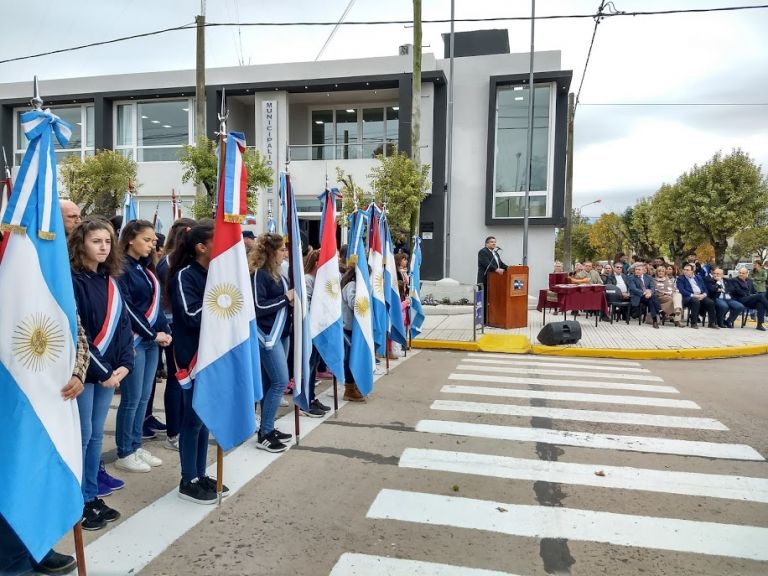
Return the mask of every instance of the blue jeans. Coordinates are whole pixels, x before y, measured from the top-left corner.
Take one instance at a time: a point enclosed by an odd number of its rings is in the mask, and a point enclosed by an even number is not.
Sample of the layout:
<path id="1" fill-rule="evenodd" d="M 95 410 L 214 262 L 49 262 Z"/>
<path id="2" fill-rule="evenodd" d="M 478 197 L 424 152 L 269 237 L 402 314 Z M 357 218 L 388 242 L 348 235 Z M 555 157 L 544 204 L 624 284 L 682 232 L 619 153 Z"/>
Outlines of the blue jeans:
<path id="1" fill-rule="evenodd" d="M 28 574 L 32 569 L 32 560 L 26 548 L 14 531 L 0 514 L 0 573 L 4 576 L 19 576 Z"/>
<path id="2" fill-rule="evenodd" d="M 105 387 L 97 383 L 86 383 L 83 391 L 77 398 L 80 420 L 82 442 L 83 462 L 82 493 L 86 503 L 95 499 L 97 495 L 97 478 L 101 456 L 104 428 L 106 419 L 114 393 L 114 389 Z"/>
<path id="3" fill-rule="evenodd" d="M 116 426 L 116 434 L 117 454 L 119 458 L 124 458 L 132 454 L 142 446 L 142 432 L 145 414 L 155 377 L 159 354 L 158 343 L 141 341 L 135 347 L 135 355 L 133 371 L 121 382 L 121 399 L 117 413 Z"/>
<path id="4" fill-rule="evenodd" d="M 274 422 L 279 406 L 280 400 L 289 382 L 287 355 L 289 344 L 289 338 L 284 338 L 269 351 L 260 345 L 260 354 L 264 395 L 261 402 L 261 416 L 259 433 L 263 437 L 271 433 L 274 429 Z"/>
<path id="5" fill-rule="evenodd" d="M 182 395 L 182 391 L 175 374 L 176 369 L 173 354 L 173 343 L 162 350 L 165 354 L 165 360 L 167 375 L 164 397 L 164 404 L 166 412 L 166 417 L 167 435 L 170 437 L 178 435 L 183 422 L 183 415 L 184 401 Z"/>
<path id="6" fill-rule="evenodd" d="M 744 305 L 741 303 L 733 299 L 727 299 L 719 298 L 715 300 L 717 320 L 718 325 L 722 325 L 724 322 L 726 313 L 730 310 L 730 313 L 727 319 L 728 322 L 733 323 L 737 319 L 744 309 Z"/>
<path id="7" fill-rule="evenodd" d="M 182 389 L 182 394 L 184 406 L 183 411 L 183 419 L 179 434 L 179 446 L 182 476 L 182 480 L 189 482 L 195 479 L 204 477 L 207 463 L 207 457 L 209 432 L 192 407 L 194 387 L 194 383 L 190 389 Z"/>

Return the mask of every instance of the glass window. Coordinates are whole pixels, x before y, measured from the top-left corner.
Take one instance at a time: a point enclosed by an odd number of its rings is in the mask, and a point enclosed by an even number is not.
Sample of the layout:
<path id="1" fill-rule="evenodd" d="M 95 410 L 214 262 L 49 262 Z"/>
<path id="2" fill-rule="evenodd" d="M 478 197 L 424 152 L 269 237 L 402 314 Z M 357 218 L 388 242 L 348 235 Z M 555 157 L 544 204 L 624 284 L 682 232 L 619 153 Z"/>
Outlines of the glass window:
<path id="1" fill-rule="evenodd" d="M 494 218 L 514 218 L 523 217 L 524 197 L 528 164 L 527 155 L 529 91 L 528 86 L 499 86 L 497 93 L 497 101 L 494 200 Z M 546 84 L 535 86 L 532 160 L 531 164 L 530 209 L 529 216 L 534 217 L 547 217 L 547 209 L 549 170 L 551 85 Z"/>
<path id="2" fill-rule="evenodd" d="M 358 116 L 357 109 L 348 109 L 336 110 L 336 130 L 337 158 L 342 159 L 355 159 L 360 157 L 360 152 L 358 144 Z"/>
<path id="3" fill-rule="evenodd" d="M 82 158 L 87 155 L 92 155 L 94 151 L 95 130 L 94 109 L 93 104 L 78 104 L 67 106 L 51 106 L 52 112 L 71 126 L 72 130 L 71 138 L 66 146 L 61 146 L 56 138 L 53 138 L 57 161 L 60 162 L 69 156 L 76 155 Z M 28 108 L 16 110 L 16 148 L 14 156 L 16 165 L 20 165 L 22 159 L 28 143 L 23 131 L 21 120 L 21 115 L 29 110 Z M 82 140 L 85 133 L 85 141 Z"/>
<path id="4" fill-rule="evenodd" d="M 333 159 L 334 128 L 333 125 L 333 110 L 314 110 L 312 113 L 312 160 Z"/>
<path id="5" fill-rule="evenodd" d="M 386 155 L 389 156 L 394 155 L 397 151 L 399 140 L 399 106 L 386 107 Z"/>
<path id="6" fill-rule="evenodd" d="M 138 104 L 138 134 L 137 145 L 141 147 L 152 146 L 181 146 L 189 143 L 189 109 L 187 101 L 164 101 Z"/>
<path id="7" fill-rule="evenodd" d="M 385 120 L 383 108 L 368 108 L 362 110 L 363 149 L 362 154 L 364 158 L 374 158 L 375 156 L 384 154 Z"/>
<path id="8" fill-rule="evenodd" d="M 66 147 L 62 147 L 54 137 L 54 145 L 56 150 L 63 149 L 80 149 L 82 146 L 82 106 L 75 106 L 73 107 L 54 108 L 52 112 L 72 126 L 72 135 Z"/>
<path id="9" fill-rule="evenodd" d="M 132 126 L 133 108 L 135 107 L 131 104 L 117 105 L 117 119 L 116 142 L 116 147 L 127 146 L 131 146 L 134 144 L 132 134 L 133 133 Z"/>
<path id="10" fill-rule="evenodd" d="M 94 118 L 95 114 L 95 110 L 94 106 L 86 106 L 86 148 L 93 148 L 95 141 L 95 123 Z"/>

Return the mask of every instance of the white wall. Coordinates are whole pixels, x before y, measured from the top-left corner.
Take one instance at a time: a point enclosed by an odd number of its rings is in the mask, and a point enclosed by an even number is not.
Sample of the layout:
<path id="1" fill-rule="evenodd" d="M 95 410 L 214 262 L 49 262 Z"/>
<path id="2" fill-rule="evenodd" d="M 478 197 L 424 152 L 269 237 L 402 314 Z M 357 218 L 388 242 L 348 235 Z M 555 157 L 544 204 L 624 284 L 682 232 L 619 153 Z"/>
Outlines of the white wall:
<path id="1" fill-rule="evenodd" d="M 489 89 L 490 76 L 527 73 L 529 68 L 529 56 L 525 54 L 498 55 L 455 59 L 453 157 L 451 212 L 451 276 L 462 283 L 475 283 L 477 271 L 477 252 L 482 248 L 485 237 L 494 235 L 504 250 L 501 258 L 508 264 L 519 264 L 522 260 L 522 225 L 515 224 L 492 226 L 485 226 L 486 169 L 488 140 Z M 538 289 L 546 287 L 548 274 L 552 265 L 554 250 L 554 228 L 550 226 L 529 226 L 528 262 L 530 269 L 529 295 L 536 295 Z M 534 71 L 560 70 L 560 52 L 541 52 L 535 54 Z M 438 65 L 448 75 L 449 60 L 439 60 Z"/>

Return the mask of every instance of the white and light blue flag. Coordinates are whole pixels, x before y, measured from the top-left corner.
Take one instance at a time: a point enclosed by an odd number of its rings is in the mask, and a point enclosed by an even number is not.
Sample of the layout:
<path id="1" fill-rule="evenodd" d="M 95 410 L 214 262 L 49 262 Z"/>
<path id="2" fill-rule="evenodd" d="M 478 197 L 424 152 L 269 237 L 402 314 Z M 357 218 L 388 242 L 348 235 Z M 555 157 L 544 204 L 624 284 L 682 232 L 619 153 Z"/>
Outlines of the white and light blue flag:
<path id="1" fill-rule="evenodd" d="M 386 297 L 386 301 L 388 317 L 388 327 L 391 340 L 402 345 L 406 345 L 406 331 L 404 323 L 399 290 L 398 287 L 398 275 L 395 262 L 391 235 L 386 217 L 383 217 L 381 221 L 382 235 L 384 242 L 384 290 Z"/>
<path id="2" fill-rule="evenodd" d="M 358 211 L 356 215 L 352 220 L 354 224 L 350 240 L 348 253 L 352 254 L 350 261 L 355 265 L 355 289 L 354 312 L 350 350 L 350 359 L 349 364 L 355 383 L 361 394 L 367 395 L 373 390 L 373 377 L 375 366 L 374 342 L 373 338 L 372 295 L 368 266 L 365 254 L 364 237 L 366 218 L 364 212 Z"/>
<path id="3" fill-rule="evenodd" d="M 134 196 L 134 195 L 129 189 L 125 195 L 123 205 L 122 222 L 120 230 L 118 232 L 118 236 L 121 234 L 128 222 L 138 219 Z"/>
<path id="4" fill-rule="evenodd" d="M 381 210 L 372 202 L 368 210 L 368 236 L 369 242 L 368 263 L 371 269 L 370 271 L 372 295 L 373 332 L 375 346 L 378 353 L 383 356 L 387 353 L 386 347 L 389 319 L 387 313 L 384 272 L 383 245 L 381 223 Z"/>
<path id="5" fill-rule="evenodd" d="M 21 115 L 22 128 L 29 141 L 12 194 L 2 221 L 2 230 L 8 234 L 0 253 L 0 331 L 4 340 L 0 350 L 0 482 L 3 492 L 0 502 L 0 513 L 38 562 L 82 518 L 83 500 L 81 491 L 82 451 L 78 406 L 75 400 L 64 401 L 60 393 L 70 379 L 76 362 L 77 316 L 64 228 L 58 201 L 54 137 L 64 147 L 71 134 L 71 127 L 47 110 L 35 110 Z"/>
<path id="6" fill-rule="evenodd" d="M 414 240 L 413 254 L 411 259 L 410 276 L 410 296 L 411 300 L 410 309 L 410 332 L 411 338 L 415 338 L 421 333 L 425 317 L 423 311 L 420 295 L 421 286 L 420 273 L 420 269 L 422 260 L 421 245 L 421 238 L 415 235 Z"/>

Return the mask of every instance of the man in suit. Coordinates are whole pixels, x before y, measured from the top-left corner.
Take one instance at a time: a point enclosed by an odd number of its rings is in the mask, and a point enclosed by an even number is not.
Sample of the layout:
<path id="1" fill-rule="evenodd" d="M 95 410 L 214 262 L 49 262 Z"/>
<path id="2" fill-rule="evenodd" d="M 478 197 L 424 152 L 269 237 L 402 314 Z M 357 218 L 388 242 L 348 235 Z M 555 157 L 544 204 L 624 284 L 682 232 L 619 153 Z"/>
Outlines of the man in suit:
<path id="1" fill-rule="evenodd" d="M 660 307 L 655 295 L 655 287 L 651 278 L 644 274 L 645 270 L 645 264 L 639 261 L 632 265 L 632 274 L 629 278 L 628 288 L 630 296 L 631 317 L 637 317 L 642 313 L 642 309 L 645 307 L 651 315 L 653 328 L 658 329 L 658 314 Z"/>
<path id="2" fill-rule="evenodd" d="M 623 272 L 624 264 L 620 259 L 614 262 L 612 274 L 607 277 L 606 282 L 606 298 L 609 304 L 614 303 L 619 303 L 630 300 L 629 285 L 629 277 Z"/>
<path id="3" fill-rule="evenodd" d="M 724 279 L 723 269 L 719 268 L 714 268 L 711 274 L 706 276 L 704 280 L 708 295 L 715 303 L 716 312 L 718 324 L 721 328 L 733 328 L 735 321 L 744 309 L 745 306 L 731 296 L 731 287 L 730 283 Z M 728 313 L 728 318 L 724 317 Z"/>
<path id="4" fill-rule="evenodd" d="M 746 267 L 741 267 L 738 272 L 738 277 L 731 280 L 731 296 L 747 308 L 755 309 L 757 313 L 757 330 L 761 331 L 765 331 L 764 323 L 765 315 L 765 311 L 768 306 L 768 301 L 763 293 L 758 293 L 755 288 L 753 281 L 748 278 L 749 272 Z"/>
<path id="5" fill-rule="evenodd" d="M 477 283 L 483 285 L 484 293 L 484 323 L 487 316 L 488 288 L 488 274 L 495 273 L 502 275 L 507 268 L 507 266 L 500 258 L 496 244 L 496 237 L 490 236 L 485 239 L 485 247 L 478 252 L 478 262 Z"/>
<path id="6" fill-rule="evenodd" d="M 688 262 L 683 267 L 683 275 L 678 277 L 676 284 L 678 290 L 682 296 L 683 306 L 690 308 L 690 324 L 691 328 L 698 329 L 699 316 L 702 312 L 709 317 L 709 328 L 719 328 L 716 322 L 715 313 L 715 305 L 713 300 L 707 296 L 706 288 L 702 279 L 699 275 L 694 275 L 695 267 L 694 263 Z"/>

